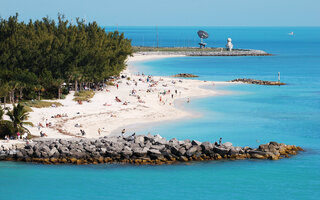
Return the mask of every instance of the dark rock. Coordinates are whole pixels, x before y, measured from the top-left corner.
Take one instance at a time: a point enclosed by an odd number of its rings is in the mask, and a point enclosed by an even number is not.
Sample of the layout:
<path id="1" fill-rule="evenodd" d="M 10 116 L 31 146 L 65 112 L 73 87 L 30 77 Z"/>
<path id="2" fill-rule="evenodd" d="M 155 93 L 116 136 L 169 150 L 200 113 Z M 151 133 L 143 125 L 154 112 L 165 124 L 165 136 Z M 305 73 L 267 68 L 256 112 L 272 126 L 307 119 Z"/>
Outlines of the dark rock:
<path id="1" fill-rule="evenodd" d="M 148 152 L 148 156 L 149 154 L 150 158 L 155 160 L 156 159 L 160 159 L 164 158 L 164 157 L 159 150 L 153 149 L 149 149 Z"/>
<path id="2" fill-rule="evenodd" d="M 201 151 L 201 147 L 199 146 L 193 146 L 189 149 L 188 150 L 186 153 L 186 156 L 191 157 L 197 153 L 199 153 Z"/>
<path id="3" fill-rule="evenodd" d="M 228 149 L 222 146 L 214 146 L 213 150 L 216 154 L 217 153 L 223 157 L 228 154 L 228 153 L 230 149 Z"/>
<path id="4" fill-rule="evenodd" d="M 198 141 L 194 140 L 192 140 L 191 144 L 194 145 L 200 146 L 202 143 Z"/>

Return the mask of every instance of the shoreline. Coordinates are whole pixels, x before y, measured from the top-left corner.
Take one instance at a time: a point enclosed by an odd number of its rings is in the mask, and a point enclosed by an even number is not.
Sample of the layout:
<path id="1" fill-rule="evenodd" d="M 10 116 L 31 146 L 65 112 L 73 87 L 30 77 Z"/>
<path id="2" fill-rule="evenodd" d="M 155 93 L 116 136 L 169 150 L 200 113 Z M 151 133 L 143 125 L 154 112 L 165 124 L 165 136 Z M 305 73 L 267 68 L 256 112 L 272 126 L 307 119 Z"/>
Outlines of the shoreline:
<path id="1" fill-rule="evenodd" d="M 129 57 L 127 61 L 128 67 L 120 74 L 131 78 L 130 80 L 122 79 L 118 80 L 119 90 L 114 86 L 106 86 L 110 92 L 102 91 L 96 91 L 90 103 L 84 102 L 82 106 L 72 100 L 74 92 L 71 92 L 64 100 L 57 100 L 64 106 L 52 108 L 33 108 L 34 111 L 30 113 L 29 121 L 37 125 L 39 122 L 46 125 L 46 121 L 51 122 L 52 126 L 48 128 L 39 128 L 37 126 L 29 128 L 32 135 L 39 136 L 39 132 L 42 131 L 48 135 L 48 138 L 61 138 L 82 137 L 80 134 L 80 129 L 85 130 L 87 138 L 97 138 L 105 136 L 112 136 L 117 135 L 115 132 L 123 128 L 135 126 L 139 128 L 147 124 L 159 123 L 161 124 L 173 120 L 182 120 L 197 117 L 192 111 L 186 110 L 177 104 L 185 104 L 186 99 L 205 98 L 205 97 L 228 94 L 229 92 L 203 88 L 209 85 L 213 85 L 224 84 L 228 85 L 234 83 L 194 80 L 155 76 L 150 78 L 156 83 L 154 87 L 150 87 L 150 83 L 146 82 L 147 76 L 138 76 L 134 74 L 134 62 L 180 56 L 184 55 L 136 55 Z M 51 118 L 51 116 L 65 113 L 69 116 L 68 117 L 56 118 Z M 140 100 L 129 94 L 132 89 L 136 90 Z M 119 97 L 123 101 L 119 103 L 114 100 L 115 96 Z M 171 94 L 161 95 L 164 90 L 168 93 L 170 89 Z M 163 101 L 159 102 L 159 93 Z M 122 102 L 128 102 L 128 105 L 122 105 Z M 77 123 L 81 127 L 74 127 Z M 98 134 L 98 129 L 100 129 L 101 135 Z M 137 82 L 137 87 L 133 84 Z M 174 92 L 177 89 L 178 93 Z M 127 135 L 133 132 L 127 133 Z"/>

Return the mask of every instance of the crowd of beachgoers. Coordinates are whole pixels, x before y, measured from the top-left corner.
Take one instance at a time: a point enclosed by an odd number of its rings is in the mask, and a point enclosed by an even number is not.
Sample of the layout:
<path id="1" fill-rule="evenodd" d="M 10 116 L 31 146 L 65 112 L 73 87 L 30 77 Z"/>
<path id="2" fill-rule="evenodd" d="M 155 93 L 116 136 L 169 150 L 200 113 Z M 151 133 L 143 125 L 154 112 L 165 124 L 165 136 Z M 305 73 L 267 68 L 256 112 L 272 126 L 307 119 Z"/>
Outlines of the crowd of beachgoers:
<path id="1" fill-rule="evenodd" d="M 123 71 L 119 77 L 113 80 L 114 85 L 109 85 L 98 91 L 95 91 L 94 97 L 89 101 L 80 103 L 73 100 L 75 92 L 71 92 L 65 99 L 57 100 L 63 105 L 59 107 L 55 106 L 47 108 L 33 108 L 33 112 L 29 113 L 29 119 L 34 125 L 34 127 L 28 127 L 32 135 L 41 137 L 56 138 L 85 137 L 92 138 L 96 137 L 120 135 L 122 130 L 131 125 L 149 123 L 170 120 L 182 119 L 186 117 L 196 117 L 196 114 L 181 108 L 183 106 L 174 106 L 180 104 L 186 106 L 192 99 L 201 97 L 225 94 L 226 92 L 215 90 L 211 88 L 206 90 L 204 86 L 213 86 L 219 84 L 229 84 L 231 83 L 205 81 L 190 79 L 181 79 L 170 77 L 162 77 L 147 75 L 142 72 L 134 71 L 136 61 L 140 61 L 148 59 L 157 59 L 169 56 L 145 55 L 136 55 L 129 58 L 127 62 L 128 66 L 127 70 Z M 134 130 L 129 130 L 126 134 L 132 134 Z"/>

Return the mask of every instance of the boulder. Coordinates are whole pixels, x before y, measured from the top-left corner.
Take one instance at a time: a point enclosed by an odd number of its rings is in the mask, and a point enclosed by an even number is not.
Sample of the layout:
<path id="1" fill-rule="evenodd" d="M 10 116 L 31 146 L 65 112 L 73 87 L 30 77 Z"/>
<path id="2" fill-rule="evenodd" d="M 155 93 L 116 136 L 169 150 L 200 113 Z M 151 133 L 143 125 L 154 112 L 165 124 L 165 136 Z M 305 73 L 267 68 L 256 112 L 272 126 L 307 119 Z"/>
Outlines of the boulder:
<path id="1" fill-rule="evenodd" d="M 144 137 L 145 136 L 139 135 L 135 137 L 134 142 L 134 143 L 139 144 L 144 144 L 144 140 L 145 142 Z"/>
<path id="2" fill-rule="evenodd" d="M 150 149 L 156 149 L 160 151 L 164 150 L 165 149 L 165 145 L 154 145 L 150 146 Z"/>
<path id="3" fill-rule="evenodd" d="M 192 140 L 191 144 L 193 145 L 200 146 L 202 143 L 198 141 L 194 140 Z"/>
<path id="4" fill-rule="evenodd" d="M 159 150 L 153 149 L 149 149 L 148 152 L 149 157 L 154 160 L 159 159 L 165 158 L 164 157 Z"/>
<path id="5" fill-rule="evenodd" d="M 59 153 L 59 152 L 55 147 L 53 148 L 48 152 L 48 156 L 51 157 Z"/>
<path id="6" fill-rule="evenodd" d="M 228 154 L 228 153 L 230 149 L 228 149 L 223 146 L 214 146 L 213 151 L 223 157 Z"/>
<path id="7" fill-rule="evenodd" d="M 167 144 L 170 146 L 179 146 L 179 142 L 176 138 L 172 138 L 174 139 L 169 140 Z"/>
<path id="8" fill-rule="evenodd" d="M 232 146 L 233 146 L 233 144 L 229 142 L 225 142 L 227 143 L 223 143 L 222 145 L 228 148 Z"/>
<path id="9" fill-rule="evenodd" d="M 192 146 L 191 148 L 187 150 L 185 154 L 187 155 L 185 156 L 191 157 L 196 154 L 196 153 L 201 151 L 201 147 L 199 146 Z"/>
<path id="10" fill-rule="evenodd" d="M 147 148 L 136 148 L 132 149 L 134 155 L 139 158 L 143 158 L 147 156 L 148 150 Z"/>

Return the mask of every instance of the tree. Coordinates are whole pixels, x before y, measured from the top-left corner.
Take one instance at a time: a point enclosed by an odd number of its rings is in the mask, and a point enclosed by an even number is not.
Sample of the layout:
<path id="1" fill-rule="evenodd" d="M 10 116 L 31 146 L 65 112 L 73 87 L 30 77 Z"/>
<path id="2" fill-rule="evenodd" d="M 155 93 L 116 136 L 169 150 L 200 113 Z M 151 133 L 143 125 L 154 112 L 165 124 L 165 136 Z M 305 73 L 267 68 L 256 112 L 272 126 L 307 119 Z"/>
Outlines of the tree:
<path id="1" fill-rule="evenodd" d="M 0 81 L 0 98 L 3 98 L 4 107 L 5 109 L 6 103 L 6 98 L 8 95 L 9 91 L 9 87 L 8 83 L 1 83 Z"/>
<path id="2" fill-rule="evenodd" d="M 28 112 L 29 111 L 25 110 L 24 106 L 19 103 L 17 106 L 14 104 L 13 103 L 13 108 L 12 110 L 7 112 L 7 114 L 12 122 L 15 133 L 19 131 L 23 132 L 25 131 L 29 133 L 31 132 L 28 129 L 23 126 L 25 125 L 29 125 L 33 126 L 34 125 L 30 122 L 28 122 L 24 121 L 28 119 Z"/>
<path id="3" fill-rule="evenodd" d="M 70 83 L 70 81 L 74 82 L 77 91 L 79 83 L 81 88 L 85 82 L 96 85 L 102 82 L 111 76 L 118 75 L 125 67 L 125 61 L 127 57 L 132 54 L 131 41 L 125 38 L 123 33 L 117 31 L 111 32 L 107 32 L 95 22 L 87 23 L 82 19 L 77 18 L 76 24 L 70 23 L 64 16 L 59 14 L 57 22 L 47 17 L 34 21 L 31 20 L 27 23 L 18 21 L 18 14 L 7 19 L 0 18 L 0 82 L 9 83 L 9 92 L 0 87 L 0 98 L 5 101 L 8 96 L 13 103 L 17 93 L 21 100 L 38 98 L 41 96 L 45 98 L 58 98 L 61 93 L 61 82 Z"/>
<path id="4" fill-rule="evenodd" d="M 0 106 L 0 121 L 4 120 L 3 119 L 3 116 L 5 112 L 4 111 Z"/>

